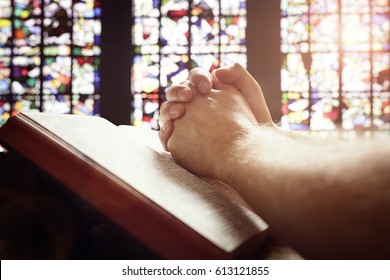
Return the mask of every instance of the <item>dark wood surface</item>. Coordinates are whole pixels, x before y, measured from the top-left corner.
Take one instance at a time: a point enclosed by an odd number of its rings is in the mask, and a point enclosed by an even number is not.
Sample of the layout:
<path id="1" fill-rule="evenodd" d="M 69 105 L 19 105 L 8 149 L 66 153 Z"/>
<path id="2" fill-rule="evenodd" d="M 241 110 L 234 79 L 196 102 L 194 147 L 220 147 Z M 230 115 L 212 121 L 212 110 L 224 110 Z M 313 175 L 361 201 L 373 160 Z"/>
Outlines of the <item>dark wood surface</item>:
<path id="1" fill-rule="evenodd" d="M 151 250 L 136 240 L 123 229 L 102 214 L 87 203 L 70 192 L 60 184 L 51 178 L 20 156 L 11 152 L 0 152 L 0 259 L 7 259 L 157 259 L 161 258 Z M 251 258 L 258 259 L 301 259 L 300 255 L 271 236 Z"/>
<path id="2" fill-rule="evenodd" d="M 12 153 L 0 153 L 0 259 L 159 259 L 157 255 L 134 239 L 124 230 L 91 206 L 70 192 L 60 184 L 36 168 L 30 163 L 19 156 Z"/>

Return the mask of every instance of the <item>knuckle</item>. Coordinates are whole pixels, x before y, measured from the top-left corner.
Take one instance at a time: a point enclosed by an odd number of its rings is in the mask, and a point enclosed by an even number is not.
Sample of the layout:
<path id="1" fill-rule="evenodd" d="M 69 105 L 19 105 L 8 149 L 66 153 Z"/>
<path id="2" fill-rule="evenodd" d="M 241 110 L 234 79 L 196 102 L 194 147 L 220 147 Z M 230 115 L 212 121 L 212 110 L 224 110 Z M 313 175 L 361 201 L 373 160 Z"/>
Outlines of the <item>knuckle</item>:
<path id="1" fill-rule="evenodd" d="M 190 87 L 191 85 L 191 83 L 188 79 L 186 80 L 182 82 L 181 81 L 181 85 L 182 87 L 180 88 L 186 87 Z"/>

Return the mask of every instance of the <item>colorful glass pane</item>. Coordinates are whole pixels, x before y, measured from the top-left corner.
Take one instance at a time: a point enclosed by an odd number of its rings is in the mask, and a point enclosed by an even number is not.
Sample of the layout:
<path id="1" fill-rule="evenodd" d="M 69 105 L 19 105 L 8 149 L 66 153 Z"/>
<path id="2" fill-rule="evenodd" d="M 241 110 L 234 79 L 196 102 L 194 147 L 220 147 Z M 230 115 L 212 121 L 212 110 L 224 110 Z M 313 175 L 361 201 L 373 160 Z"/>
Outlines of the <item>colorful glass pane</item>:
<path id="1" fill-rule="evenodd" d="M 15 94 L 38 94 L 40 89 L 40 66 L 41 62 L 39 57 L 25 57 L 19 56 L 21 57 L 14 57 L 12 60 L 12 92 Z"/>
<path id="2" fill-rule="evenodd" d="M 143 121 L 143 104 L 142 95 L 138 93 L 134 93 L 136 94 L 133 94 L 132 109 L 133 109 L 132 118 L 132 124 L 135 126 L 141 126 L 144 124 Z"/>
<path id="3" fill-rule="evenodd" d="M 282 92 L 282 111 L 284 115 L 282 119 L 282 124 L 292 129 L 297 130 L 305 130 L 309 129 L 309 98 L 308 100 L 309 95 L 308 93 L 288 92 Z"/>
<path id="4" fill-rule="evenodd" d="M 338 20 L 339 20 L 337 15 L 313 15 L 310 17 L 311 31 L 310 35 L 311 39 L 311 46 L 310 44 L 311 51 L 316 52 L 333 51 L 338 51 Z"/>
<path id="5" fill-rule="evenodd" d="M 13 43 L 14 47 L 16 48 L 24 46 L 28 46 L 32 47 L 35 46 L 39 46 L 41 41 L 41 20 L 32 18 L 26 20 L 14 19 L 13 28 L 14 26 Z"/>
<path id="6" fill-rule="evenodd" d="M 220 1 L 221 10 L 221 14 L 224 15 L 246 15 L 246 1 L 244 0 L 239 0 L 235 1 Z"/>
<path id="7" fill-rule="evenodd" d="M 73 114 L 79 115 L 92 116 L 97 115 L 99 112 L 99 101 L 98 97 L 90 95 L 73 95 L 72 108 L 73 106 Z"/>
<path id="8" fill-rule="evenodd" d="M 225 52 L 227 52 L 227 47 L 230 47 L 231 52 L 235 51 L 238 52 L 240 51 L 240 46 L 235 45 L 233 46 L 221 46 L 217 44 L 210 44 L 208 45 L 192 45 L 191 48 L 191 53 L 194 54 L 202 54 L 207 55 L 205 54 L 219 53 L 220 51 Z"/>
<path id="9" fill-rule="evenodd" d="M 138 55 L 134 57 L 133 75 L 132 79 L 133 83 L 132 85 L 132 89 L 134 93 L 138 92 L 139 93 L 144 92 L 148 93 L 153 92 L 158 92 L 159 88 L 159 77 L 160 73 L 159 60 L 159 55 L 144 55 L 142 56 Z"/>
<path id="10" fill-rule="evenodd" d="M 286 53 L 289 52 L 307 52 L 308 50 L 309 29 L 308 20 L 308 15 L 302 15 L 300 16 L 292 16 L 281 19 L 281 42 L 282 52 Z"/>
<path id="11" fill-rule="evenodd" d="M 305 119 L 302 115 L 309 116 L 307 122 L 312 130 L 331 130 L 340 127 L 346 130 L 390 129 L 389 121 L 390 57 L 390 43 L 389 2 L 385 0 L 312 0 L 308 1 L 300 0 L 281 0 L 281 49 L 284 58 L 281 73 L 282 107 L 283 114 L 282 121 L 282 126 L 300 130 Z M 306 113 L 305 103 L 310 104 Z M 305 24 L 308 17 L 310 26 Z M 306 29 L 310 31 L 306 37 Z M 310 85 L 309 91 L 306 85 Z"/>
<path id="12" fill-rule="evenodd" d="M 93 100 L 99 100 L 100 75 L 99 70 L 100 63 L 101 27 L 101 0 L 0 0 L 0 94 L 2 98 L 2 121 L 6 120 L 8 116 L 20 111 L 35 110 L 47 112 L 70 113 L 74 110 L 72 101 L 77 99 L 73 94 L 94 94 Z M 98 106 L 92 111 L 94 115 L 98 115 Z M 84 103 L 88 103 L 84 97 L 79 99 Z"/>
<path id="13" fill-rule="evenodd" d="M 4 94 L 8 94 L 10 93 L 11 85 L 11 81 L 10 77 L 11 73 L 10 64 L 11 60 L 10 57 L 0 57 L 0 95 Z"/>
<path id="14" fill-rule="evenodd" d="M 157 17 L 160 15 L 159 5 L 159 1 L 151 0 L 144 0 L 142 1 L 133 1 L 133 13 L 135 17 L 140 17 L 144 16 Z"/>
<path id="15" fill-rule="evenodd" d="M 221 61 L 220 65 L 221 67 L 230 66 L 234 64 L 234 63 L 238 63 L 244 66 L 245 68 L 247 65 L 247 55 L 242 53 L 222 53 L 221 56 Z"/>
<path id="16" fill-rule="evenodd" d="M 73 53 L 77 56 L 89 56 L 100 55 L 101 51 L 100 49 L 101 39 L 101 24 L 100 20 L 87 20 L 81 19 L 83 20 L 75 20 L 73 24 L 73 40 L 74 48 Z"/>
<path id="17" fill-rule="evenodd" d="M 10 18 L 12 14 L 11 0 L 0 0 L 0 19 L 3 18 Z"/>
<path id="18" fill-rule="evenodd" d="M 161 2 L 161 14 L 162 16 L 166 16 L 170 18 L 175 21 L 175 20 L 184 16 L 188 14 L 189 10 L 189 1 L 166 0 L 165 0 Z"/>
<path id="19" fill-rule="evenodd" d="M 142 118 L 141 120 L 143 125 L 147 125 L 145 126 L 154 129 L 158 129 L 158 110 L 160 106 L 160 104 L 159 100 L 148 96 L 148 98 L 143 98 L 142 103 Z"/>
<path id="20" fill-rule="evenodd" d="M 192 16 L 191 35 L 191 41 L 192 45 L 200 45 L 204 46 L 211 45 L 217 45 L 219 42 L 219 33 L 218 22 L 211 13 L 210 19 L 202 13 L 197 16 Z M 202 49 L 204 48 L 199 48 Z"/>
<path id="21" fill-rule="evenodd" d="M 374 14 L 372 17 L 372 49 L 375 51 L 390 51 L 390 22 L 389 13 L 385 14 Z"/>
<path id="22" fill-rule="evenodd" d="M 8 98 L 0 95 L 0 126 L 2 125 L 8 120 L 11 115 L 11 102 L 9 102 Z"/>
<path id="23" fill-rule="evenodd" d="M 219 55 L 210 53 L 211 54 L 195 54 L 191 56 L 192 64 L 191 68 L 200 67 L 206 69 L 208 69 L 210 72 L 217 68 L 218 68 L 219 64 L 218 56 Z"/>
<path id="24" fill-rule="evenodd" d="M 54 18 L 46 18 L 44 21 L 44 41 L 45 45 L 70 45 L 71 41 L 71 25 L 69 21 L 65 18 L 59 20 Z"/>
<path id="25" fill-rule="evenodd" d="M 370 90 L 370 62 L 368 54 L 355 53 L 351 54 L 346 54 L 343 59 L 342 80 L 342 90 L 347 91 L 366 92 Z"/>
<path id="26" fill-rule="evenodd" d="M 372 9 L 373 9 L 372 12 L 375 13 L 385 13 L 390 11 L 389 3 L 388 0 L 373 0 L 371 1 Z"/>
<path id="27" fill-rule="evenodd" d="M 173 18 L 165 17 L 161 18 L 161 25 L 160 29 L 161 35 L 160 39 L 163 46 L 168 45 L 175 46 L 179 45 L 186 46 L 188 45 L 188 36 L 189 28 L 188 17 L 184 16 L 184 17 Z M 173 33 L 172 30 L 176 30 Z"/>
<path id="28" fill-rule="evenodd" d="M 308 59 L 306 59 L 308 55 L 300 54 L 296 54 L 292 53 L 288 54 L 284 57 L 284 62 L 282 68 L 281 77 L 282 91 L 288 91 L 301 92 L 308 91 L 309 89 L 308 68 L 310 64 L 307 63 Z"/>
<path id="29" fill-rule="evenodd" d="M 14 7 L 14 13 L 13 11 L 14 16 L 20 18 L 25 19 L 27 18 L 40 16 L 42 11 L 42 1 L 40 0 L 15 0 L 13 1 Z"/>
<path id="30" fill-rule="evenodd" d="M 230 45 L 221 45 L 220 48 L 219 47 L 221 53 L 240 53 L 245 54 L 247 50 L 246 46 L 244 45 L 240 45 L 232 44 Z"/>
<path id="31" fill-rule="evenodd" d="M 320 0 L 311 0 L 310 3 L 310 13 L 315 15 L 316 14 L 333 14 L 337 13 L 339 6 L 339 1 L 337 0 L 326 0 L 328 1 Z"/>
<path id="32" fill-rule="evenodd" d="M 342 35 L 343 51 L 370 51 L 370 15 L 344 15 L 342 19 Z"/>
<path id="33" fill-rule="evenodd" d="M 62 1 L 54 0 L 44 0 L 45 9 L 44 10 L 44 14 L 45 18 L 51 18 L 56 20 L 59 25 L 63 24 L 64 23 L 72 16 L 72 0 L 60 0 Z"/>
<path id="34" fill-rule="evenodd" d="M 67 45 L 61 45 L 59 46 L 45 46 L 43 50 L 44 55 L 47 56 L 69 56 L 71 52 L 71 48 L 70 45 L 66 46 Z"/>
<path id="35" fill-rule="evenodd" d="M 342 6 L 341 7 L 342 13 L 357 14 L 370 13 L 370 1 L 372 0 L 342 0 L 341 2 Z"/>
<path id="36" fill-rule="evenodd" d="M 12 21 L 8 19 L 6 19 L 0 18 L 0 48 L 2 48 L 9 47 L 11 42 L 12 32 Z M 1 56 L 1 52 L 0 54 Z"/>
<path id="37" fill-rule="evenodd" d="M 333 93 L 334 94 L 328 93 L 313 93 L 311 97 L 312 100 L 312 104 L 310 120 L 310 129 L 315 130 L 333 130 L 337 128 L 336 123 L 339 118 L 339 101 L 337 92 Z"/>
<path id="38" fill-rule="evenodd" d="M 381 53 L 377 54 L 373 54 L 373 61 L 372 65 L 373 75 L 373 90 L 376 91 L 382 91 L 382 92 L 390 90 L 390 71 L 389 67 L 390 63 L 390 53 Z"/>
<path id="39" fill-rule="evenodd" d="M 357 129 L 365 129 L 371 127 L 371 105 L 370 101 L 369 94 L 365 93 L 344 93 L 343 96 L 342 124 L 343 128 L 348 130 Z"/>
<path id="40" fill-rule="evenodd" d="M 73 0 L 73 14 L 74 18 L 84 18 L 88 19 L 99 18 L 101 17 L 101 0 Z"/>
<path id="41" fill-rule="evenodd" d="M 339 57 L 339 53 L 313 53 L 312 56 L 310 84 L 312 92 L 338 92 L 338 81 Z"/>
<path id="42" fill-rule="evenodd" d="M 161 58 L 161 71 L 160 80 L 161 86 L 166 87 L 170 86 L 173 84 L 177 84 L 182 82 L 187 79 L 189 71 L 187 65 L 189 59 L 187 55 L 180 55 L 170 54 L 172 55 L 165 56 Z"/>
<path id="43" fill-rule="evenodd" d="M 43 112 L 52 113 L 69 114 L 71 111 L 70 97 L 67 95 L 44 95 L 43 98 L 43 107 L 42 105 Z"/>
<path id="44" fill-rule="evenodd" d="M 92 57 L 77 57 L 73 59 L 73 64 L 72 87 L 72 94 L 93 94 L 99 89 L 100 85 L 100 76 L 99 71 L 100 59 Z"/>
<path id="45" fill-rule="evenodd" d="M 281 12 L 282 16 L 293 15 L 298 15 L 309 12 L 308 11 L 308 9 L 307 0 L 281 0 Z"/>
<path id="46" fill-rule="evenodd" d="M 141 46 L 134 46 L 134 52 L 137 54 L 141 54 L 145 55 L 156 54 L 160 53 L 161 48 L 160 47 L 159 45 L 143 45 Z"/>
<path id="47" fill-rule="evenodd" d="M 71 72 L 71 57 L 58 57 L 49 57 L 45 59 L 43 69 L 42 68 L 43 74 L 43 93 L 48 94 L 70 94 Z"/>
<path id="48" fill-rule="evenodd" d="M 40 101 L 40 100 L 39 96 L 35 95 L 22 95 L 24 96 L 19 96 L 15 97 L 12 103 L 13 103 L 12 114 L 16 114 L 17 112 L 34 111 L 39 111 Z"/>
<path id="49" fill-rule="evenodd" d="M 373 125 L 380 130 L 390 130 L 390 92 L 375 92 L 373 96 Z"/>
<path id="50" fill-rule="evenodd" d="M 71 35 L 71 23 L 70 19 L 67 15 L 66 11 L 60 8 L 57 8 L 48 14 L 55 14 L 50 17 L 44 19 L 44 44 L 45 46 L 43 51 L 45 55 L 70 55 Z M 49 4 L 52 6 L 57 7 L 57 4 Z M 70 13 L 70 11 L 67 12 Z"/>
<path id="51" fill-rule="evenodd" d="M 218 20 L 214 17 L 219 15 L 220 4 L 218 0 L 193 0 L 192 2 L 192 6 L 191 15 L 197 17 L 210 23 L 213 22 L 218 22 Z M 223 10 L 221 14 L 231 15 L 229 14 L 237 15 L 239 13 L 230 13 L 229 9 L 226 5 L 230 4 L 226 0 L 224 5 L 222 2 Z"/>
<path id="52" fill-rule="evenodd" d="M 158 18 L 136 18 L 134 23 L 133 30 L 133 43 L 136 45 L 147 45 L 158 44 L 159 40 L 159 26 L 160 26 Z"/>
<path id="53" fill-rule="evenodd" d="M 246 26 L 247 22 L 245 17 L 233 16 L 227 17 L 223 16 L 220 23 L 221 28 L 220 43 L 223 45 L 232 45 L 230 44 L 242 45 L 246 43 L 245 33 L 246 31 Z"/>

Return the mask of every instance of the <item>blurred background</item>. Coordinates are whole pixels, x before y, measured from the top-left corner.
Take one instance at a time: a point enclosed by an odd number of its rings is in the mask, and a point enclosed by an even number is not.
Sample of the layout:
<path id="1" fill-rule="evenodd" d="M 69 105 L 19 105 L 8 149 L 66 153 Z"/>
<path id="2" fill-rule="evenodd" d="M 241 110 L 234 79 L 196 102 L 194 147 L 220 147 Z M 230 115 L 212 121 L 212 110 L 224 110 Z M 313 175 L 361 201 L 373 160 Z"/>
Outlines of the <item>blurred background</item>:
<path id="1" fill-rule="evenodd" d="M 186 79 L 189 69 L 200 66 L 211 70 L 237 62 L 243 64 L 261 84 L 274 120 L 287 128 L 306 131 L 333 131 L 337 129 L 349 132 L 390 132 L 390 72 L 389 0 L 283 0 L 279 1 L 229 0 L 135 0 L 131 1 L 75 0 L 0 0 L 0 123 L 4 124 L 10 116 L 20 111 L 35 111 L 102 116 L 117 124 L 129 124 L 158 129 L 159 108 L 165 100 L 165 92 L 172 83 L 178 83 Z"/>

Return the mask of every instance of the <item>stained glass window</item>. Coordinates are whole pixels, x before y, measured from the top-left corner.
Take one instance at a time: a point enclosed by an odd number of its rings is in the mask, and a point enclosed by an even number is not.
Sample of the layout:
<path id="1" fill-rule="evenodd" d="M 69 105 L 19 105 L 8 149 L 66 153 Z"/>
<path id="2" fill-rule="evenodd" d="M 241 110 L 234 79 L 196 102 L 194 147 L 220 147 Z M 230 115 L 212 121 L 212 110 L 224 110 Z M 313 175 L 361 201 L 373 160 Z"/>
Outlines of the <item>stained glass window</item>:
<path id="1" fill-rule="evenodd" d="M 283 63 L 281 73 L 282 107 L 283 114 L 282 126 L 299 130 L 332 130 L 336 129 L 369 131 L 374 130 L 390 130 L 390 37 L 389 0 L 281 0 L 281 49 L 283 56 Z"/>
<path id="2" fill-rule="evenodd" d="M 175 83 L 179 83 L 187 78 L 189 70 L 198 66 L 211 70 L 237 62 L 246 65 L 246 0 L 231 0 L 227 1 L 215 0 L 161 0 L 133 0 L 133 39 L 134 53 L 132 71 L 132 124 L 138 126 L 146 126 L 154 129 L 158 128 L 157 120 L 160 106 L 165 100 L 165 93 L 168 87 Z"/>
<path id="3" fill-rule="evenodd" d="M 101 5 L 100 0 L 0 0 L 0 125 L 4 123 L 10 116 L 20 111 L 33 110 L 37 111 L 61 113 L 70 113 L 88 115 L 99 115 L 99 96 L 100 78 L 99 67 L 100 63 L 101 13 Z"/>

